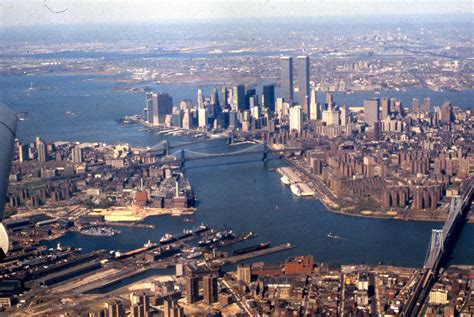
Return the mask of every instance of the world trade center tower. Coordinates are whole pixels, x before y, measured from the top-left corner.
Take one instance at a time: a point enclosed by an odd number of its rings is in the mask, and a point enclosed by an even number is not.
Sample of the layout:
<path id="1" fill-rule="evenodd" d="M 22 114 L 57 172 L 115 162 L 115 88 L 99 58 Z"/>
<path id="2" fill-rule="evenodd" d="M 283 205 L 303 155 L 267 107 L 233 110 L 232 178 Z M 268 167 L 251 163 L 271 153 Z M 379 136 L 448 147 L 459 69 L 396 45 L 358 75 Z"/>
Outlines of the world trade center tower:
<path id="1" fill-rule="evenodd" d="M 309 111 L 309 106 L 310 84 L 310 65 L 309 56 L 297 56 L 297 78 L 299 90 L 298 93 L 298 104 L 301 105 L 304 114 L 308 115 Z"/>
<path id="2" fill-rule="evenodd" d="M 287 102 L 292 103 L 293 99 L 293 62 L 292 57 L 285 56 L 281 58 L 281 97 Z"/>

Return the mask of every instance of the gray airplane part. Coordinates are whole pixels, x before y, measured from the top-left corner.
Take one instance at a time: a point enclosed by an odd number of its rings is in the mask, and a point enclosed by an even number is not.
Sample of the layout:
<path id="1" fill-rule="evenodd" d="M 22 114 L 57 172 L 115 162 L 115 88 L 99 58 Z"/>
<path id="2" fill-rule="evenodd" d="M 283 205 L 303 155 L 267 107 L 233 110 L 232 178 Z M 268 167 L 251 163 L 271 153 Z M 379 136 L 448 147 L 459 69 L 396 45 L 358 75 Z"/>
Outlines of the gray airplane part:
<path id="1" fill-rule="evenodd" d="M 17 123 L 17 118 L 14 112 L 1 103 L 0 105 L 0 260 L 6 256 L 9 246 L 9 242 L 7 233 L 3 223 L 4 215 L 4 210 L 8 186 L 8 181 L 13 151 L 13 145 L 15 138 Z"/>

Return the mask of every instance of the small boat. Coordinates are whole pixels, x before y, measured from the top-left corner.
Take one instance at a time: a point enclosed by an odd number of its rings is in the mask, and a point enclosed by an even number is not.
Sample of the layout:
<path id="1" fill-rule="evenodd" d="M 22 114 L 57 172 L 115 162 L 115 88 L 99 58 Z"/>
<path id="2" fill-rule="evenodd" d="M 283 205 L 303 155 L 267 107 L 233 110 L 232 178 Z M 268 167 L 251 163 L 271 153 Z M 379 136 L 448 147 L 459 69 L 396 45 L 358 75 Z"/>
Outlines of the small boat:
<path id="1" fill-rule="evenodd" d="M 194 222 L 194 219 L 190 218 L 186 218 L 182 221 L 190 223 Z"/>
<path id="2" fill-rule="evenodd" d="M 336 239 L 341 239 L 341 237 L 330 232 L 330 233 L 327 234 L 328 239 L 329 238 Z"/>

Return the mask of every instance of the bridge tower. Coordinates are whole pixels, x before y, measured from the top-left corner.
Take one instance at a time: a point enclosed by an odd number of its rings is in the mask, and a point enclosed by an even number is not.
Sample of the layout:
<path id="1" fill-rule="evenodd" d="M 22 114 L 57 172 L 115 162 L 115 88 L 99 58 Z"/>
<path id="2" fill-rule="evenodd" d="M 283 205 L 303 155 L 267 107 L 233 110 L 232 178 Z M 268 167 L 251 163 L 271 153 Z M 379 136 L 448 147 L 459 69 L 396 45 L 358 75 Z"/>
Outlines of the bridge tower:
<path id="1" fill-rule="evenodd" d="M 228 145 L 230 145 L 234 143 L 234 131 L 232 130 L 229 135 L 227 142 Z"/>
<path id="2" fill-rule="evenodd" d="M 180 167 L 180 169 L 183 169 L 185 166 L 185 149 L 181 149 Z"/>
<path id="3" fill-rule="evenodd" d="M 167 139 L 163 141 L 165 149 L 165 154 L 167 157 L 170 153 L 170 147 L 169 142 Z"/>
<path id="4" fill-rule="evenodd" d="M 265 139 L 263 143 L 263 152 L 262 161 L 266 162 L 268 159 L 268 149 L 267 140 Z"/>
<path id="5" fill-rule="evenodd" d="M 427 268 L 433 268 L 434 265 L 440 253 L 444 252 L 444 243 L 443 230 L 436 229 L 432 229 L 431 239 L 429 245 L 429 246 L 425 260 L 424 267 Z"/>

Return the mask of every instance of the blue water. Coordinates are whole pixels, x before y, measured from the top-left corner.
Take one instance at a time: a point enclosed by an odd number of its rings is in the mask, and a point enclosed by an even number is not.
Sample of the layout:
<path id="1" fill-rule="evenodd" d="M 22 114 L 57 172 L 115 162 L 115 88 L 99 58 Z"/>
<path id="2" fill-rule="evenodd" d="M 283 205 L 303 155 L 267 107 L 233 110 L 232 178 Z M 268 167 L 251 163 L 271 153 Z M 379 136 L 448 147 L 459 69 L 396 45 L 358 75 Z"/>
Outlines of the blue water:
<path id="1" fill-rule="evenodd" d="M 245 244 L 252 244 L 262 240 L 275 244 L 290 242 L 296 245 L 295 249 L 255 259 L 270 261 L 283 261 L 287 256 L 295 254 L 312 254 L 317 261 L 348 263 L 383 263 L 407 266 L 422 266 L 430 235 L 431 229 L 440 227 L 442 223 L 418 222 L 357 218 L 335 214 L 327 211 L 318 201 L 293 197 L 288 187 L 281 184 L 277 173 L 270 170 L 282 165 L 281 161 L 274 159 L 264 164 L 258 155 L 250 155 L 246 157 L 229 157 L 188 163 L 186 170 L 198 198 L 198 211 L 193 217 L 196 223 L 204 222 L 212 226 L 231 226 L 236 232 L 255 231 L 259 236 Z M 64 76 L 49 75 L 41 76 L 0 78 L 1 100 L 18 111 L 28 111 L 27 119 L 19 124 L 18 136 L 21 141 L 31 141 L 36 136 L 42 136 L 48 141 L 60 140 L 101 141 L 109 143 L 124 142 L 140 145 L 152 145 L 164 140 L 162 136 L 140 131 L 138 126 L 124 126 L 117 124 L 114 120 L 128 114 L 140 113 L 144 104 L 144 94 L 132 93 L 114 90 L 121 85 L 101 76 Z M 71 233 L 47 244 L 52 246 L 59 242 L 88 250 L 103 249 L 124 251 L 139 247 L 148 240 L 156 241 L 166 232 L 177 233 L 192 225 L 174 217 L 150 217 L 144 222 L 155 224 L 156 229 L 120 228 L 122 234 L 111 237 L 94 237 Z M 474 264 L 474 254 L 470 245 L 474 239 L 474 225 L 466 225 L 453 253 L 452 263 Z M 472 92 L 460 93 L 433 93 L 426 90 L 397 95 L 410 101 L 413 93 L 420 98 L 431 97 L 434 106 L 449 97 L 454 104 L 468 106 Z M 152 87 L 169 92 L 177 103 L 180 99 L 187 98 L 195 99 L 196 87 L 185 85 L 156 85 Z M 231 151 L 224 141 L 213 141 L 209 144 L 201 143 L 191 147 L 196 150 Z M 335 101 L 362 104 L 364 94 L 342 95 L 335 94 Z M 31 82 L 38 89 L 28 95 L 26 90 Z M 342 239 L 331 239 L 326 236 L 330 231 Z M 65 115 L 65 110 L 76 113 L 75 117 Z M 243 243 L 229 249 L 243 247 Z M 205 87 L 206 92 L 212 87 Z M 389 95 L 397 97 L 395 93 Z"/>

